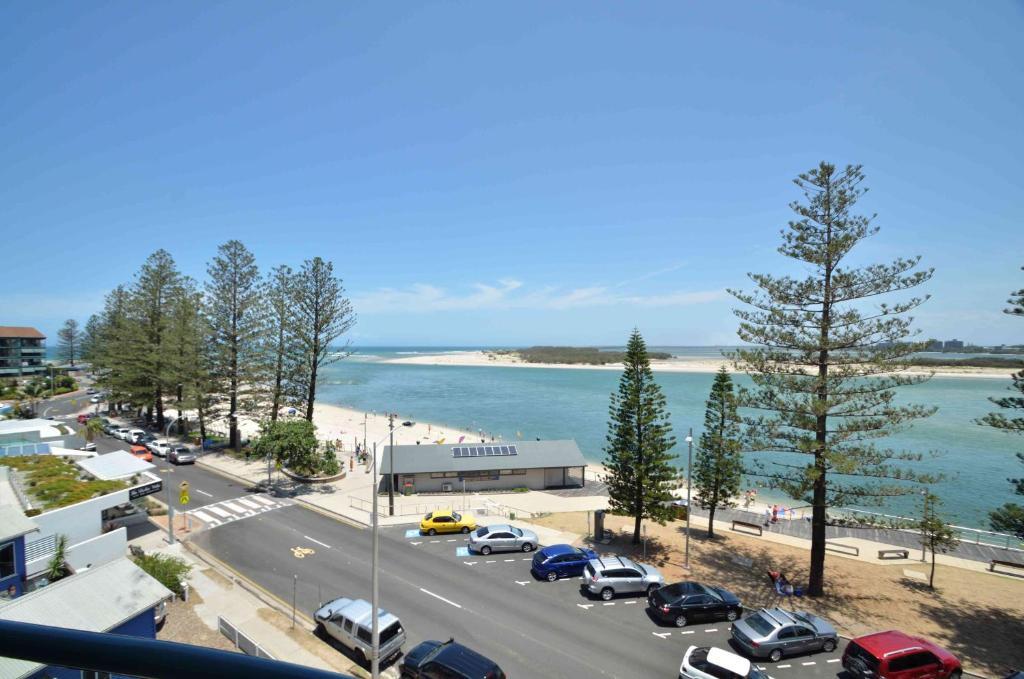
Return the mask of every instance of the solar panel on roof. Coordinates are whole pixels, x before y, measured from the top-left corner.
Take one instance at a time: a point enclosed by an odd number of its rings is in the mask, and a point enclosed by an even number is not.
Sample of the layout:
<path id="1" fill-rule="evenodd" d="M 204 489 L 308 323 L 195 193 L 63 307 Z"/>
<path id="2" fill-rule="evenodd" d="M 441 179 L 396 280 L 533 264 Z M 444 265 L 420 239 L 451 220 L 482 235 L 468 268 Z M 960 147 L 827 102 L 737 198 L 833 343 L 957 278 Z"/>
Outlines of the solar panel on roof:
<path id="1" fill-rule="evenodd" d="M 501 446 L 501 454 L 504 455 L 508 455 L 510 454 L 508 446 Z"/>
<path id="2" fill-rule="evenodd" d="M 461 457 L 461 449 L 457 448 L 453 448 L 453 457 Z"/>
<path id="3" fill-rule="evenodd" d="M 488 456 L 493 456 L 494 454 L 494 449 L 491 447 L 486 447 L 485 450 L 485 454 Z"/>
<path id="4" fill-rule="evenodd" d="M 509 446 L 510 455 L 517 455 L 517 450 L 516 446 Z"/>

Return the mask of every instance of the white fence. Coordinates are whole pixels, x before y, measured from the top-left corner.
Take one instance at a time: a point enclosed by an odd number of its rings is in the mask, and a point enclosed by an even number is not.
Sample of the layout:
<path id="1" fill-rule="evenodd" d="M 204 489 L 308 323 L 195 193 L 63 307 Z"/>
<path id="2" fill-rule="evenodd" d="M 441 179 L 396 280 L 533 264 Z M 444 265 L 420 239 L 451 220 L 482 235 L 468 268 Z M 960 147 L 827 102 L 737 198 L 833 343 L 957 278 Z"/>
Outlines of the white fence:
<path id="1" fill-rule="evenodd" d="M 272 660 L 276 660 L 276 658 L 264 649 L 239 629 L 222 616 L 218 616 L 218 625 L 220 632 L 234 644 L 241 651 L 248 655 L 264 658 Z"/>

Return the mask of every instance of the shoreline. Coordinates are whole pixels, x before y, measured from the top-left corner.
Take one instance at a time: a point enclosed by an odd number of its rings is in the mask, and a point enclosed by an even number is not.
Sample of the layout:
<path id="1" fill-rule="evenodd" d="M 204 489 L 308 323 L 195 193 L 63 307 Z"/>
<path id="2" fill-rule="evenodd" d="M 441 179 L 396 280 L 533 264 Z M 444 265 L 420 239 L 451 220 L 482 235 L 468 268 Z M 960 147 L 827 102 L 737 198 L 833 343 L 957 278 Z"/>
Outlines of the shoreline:
<path id="1" fill-rule="evenodd" d="M 601 365 L 552 363 L 528 363 L 513 357 L 479 350 L 437 354 L 426 354 L 383 359 L 379 363 L 412 365 L 474 367 L 533 368 L 588 370 L 608 370 L 621 371 L 623 366 L 619 363 Z M 909 375 L 962 378 L 967 377 L 990 379 L 1008 379 L 1015 370 L 1011 368 L 999 368 L 938 366 L 933 368 L 914 367 L 901 373 Z M 677 373 L 704 373 L 713 374 L 723 366 L 731 373 L 737 373 L 728 359 L 700 359 L 681 359 L 651 360 L 651 367 L 654 372 Z"/>

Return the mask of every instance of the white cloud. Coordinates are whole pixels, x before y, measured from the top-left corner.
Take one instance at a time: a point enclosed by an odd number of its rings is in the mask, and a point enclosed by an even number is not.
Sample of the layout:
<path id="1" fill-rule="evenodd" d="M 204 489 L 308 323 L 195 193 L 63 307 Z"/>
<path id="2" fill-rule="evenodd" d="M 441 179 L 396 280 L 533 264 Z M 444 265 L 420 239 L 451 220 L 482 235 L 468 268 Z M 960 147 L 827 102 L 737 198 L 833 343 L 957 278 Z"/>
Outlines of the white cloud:
<path id="1" fill-rule="evenodd" d="M 548 287 L 532 290 L 519 280 L 503 279 L 494 284 L 476 283 L 469 292 L 459 294 L 434 285 L 418 283 L 402 289 L 385 288 L 361 294 L 354 294 L 352 300 L 355 309 L 361 314 L 408 312 L 421 313 L 444 311 L 520 309 L 551 310 L 565 310 L 574 308 L 612 306 L 679 307 L 718 301 L 727 297 L 725 290 L 691 291 L 672 291 L 655 295 L 629 295 L 615 291 L 619 286 L 596 286 L 567 289 Z"/>

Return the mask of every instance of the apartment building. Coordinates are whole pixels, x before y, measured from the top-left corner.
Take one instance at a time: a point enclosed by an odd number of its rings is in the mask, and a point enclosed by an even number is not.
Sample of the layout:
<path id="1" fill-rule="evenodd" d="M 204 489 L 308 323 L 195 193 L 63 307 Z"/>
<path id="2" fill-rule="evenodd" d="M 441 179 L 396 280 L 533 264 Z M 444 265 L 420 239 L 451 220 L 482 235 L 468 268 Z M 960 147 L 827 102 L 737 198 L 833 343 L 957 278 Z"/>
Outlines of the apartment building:
<path id="1" fill-rule="evenodd" d="M 0 377 L 21 377 L 27 375 L 41 374 L 46 371 L 45 354 L 45 336 L 33 327 L 0 326 Z"/>

